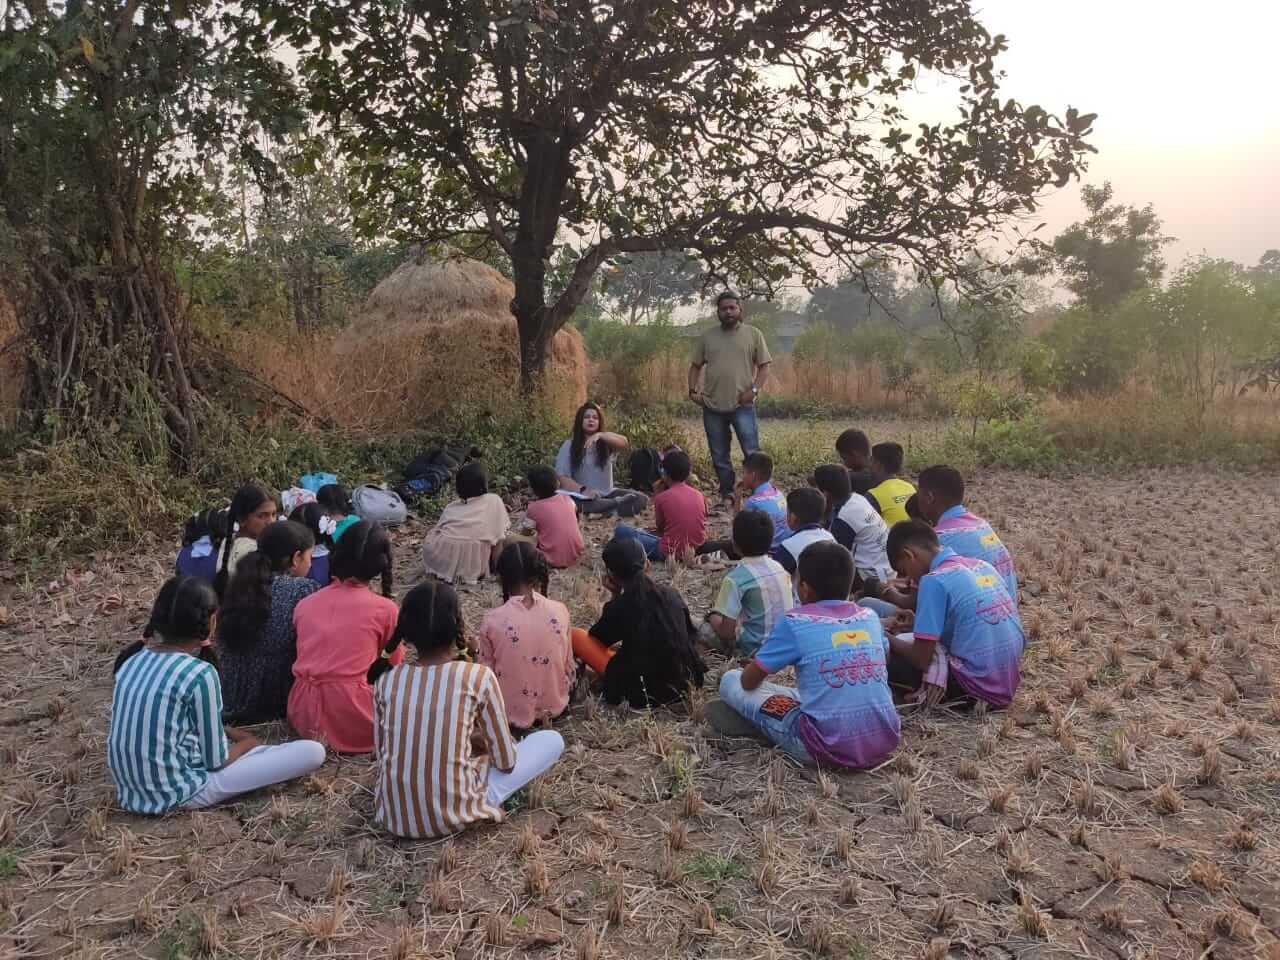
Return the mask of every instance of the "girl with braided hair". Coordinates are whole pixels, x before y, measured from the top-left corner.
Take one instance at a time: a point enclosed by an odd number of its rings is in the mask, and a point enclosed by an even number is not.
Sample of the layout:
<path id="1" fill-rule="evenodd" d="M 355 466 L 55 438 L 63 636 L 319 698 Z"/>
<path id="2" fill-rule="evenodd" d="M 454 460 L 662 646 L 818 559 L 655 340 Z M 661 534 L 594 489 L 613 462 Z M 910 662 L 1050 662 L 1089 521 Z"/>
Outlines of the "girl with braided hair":
<path id="1" fill-rule="evenodd" d="M 371 661 L 376 659 L 396 628 L 397 607 L 392 598 L 392 549 L 387 532 L 379 525 L 363 520 L 346 529 L 331 555 L 331 583 L 298 603 L 292 616 L 296 633 L 296 656 L 293 666 L 294 682 L 289 694 L 287 714 L 290 725 L 302 735 L 322 739 L 332 749 L 341 753 L 370 753 L 373 748 L 373 698 L 366 672 Z M 372 581 L 380 580 L 381 595 L 373 591 Z M 397 664 L 403 651 L 396 651 Z"/>
<path id="2" fill-rule="evenodd" d="M 516 743 L 510 731 L 501 685 L 489 667 L 461 659 L 465 641 L 465 628 L 456 592 L 450 585 L 429 580 L 412 589 L 403 600 L 393 632 L 367 672 L 376 709 L 374 733 L 378 775 L 375 791 L 375 819 L 388 831 L 400 837 L 422 838 L 449 835 L 475 823 L 503 820 L 502 802 L 551 767 L 563 752 L 564 741 L 556 731 L 540 730 Z M 395 665 L 405 641 L 417 650 L 416 663 Z"/>
<path id="3" fill-rule="evenodd" d="M 159 592 L 141 640 L 129 646 L 117 657 L 107 749 L 108 765 L 121 808 L 138 814 L 160 814 L 179 808 L 193 809 L 210 806 L 247 792 L 310 773 L 324 763 L 325 751 L 319 743 L 304 740 L 268 747 L 246 731 L 221 725 L 222 695 L 217 669 L 205 658 L 217 621 L 217 597 L 210 583 L 197 577 L 182 576 L 169 579 Z"/>

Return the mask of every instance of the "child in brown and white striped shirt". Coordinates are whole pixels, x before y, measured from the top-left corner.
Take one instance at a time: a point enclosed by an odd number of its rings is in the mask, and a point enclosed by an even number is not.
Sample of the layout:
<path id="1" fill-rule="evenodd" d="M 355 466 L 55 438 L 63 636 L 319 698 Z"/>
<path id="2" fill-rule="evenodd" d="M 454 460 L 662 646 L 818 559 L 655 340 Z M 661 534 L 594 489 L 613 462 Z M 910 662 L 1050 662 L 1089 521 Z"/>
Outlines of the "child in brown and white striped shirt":
<path id="1" fill-rule="evenodd" d="M 564 749 L 563 738 L 552 730 L 537 731 L 517 743 L 510 734 L 501 688 L 489 667 L 456 659 L 464 641 L 464 626 L 456 592 L 445 583 L 425 582 L 409 592 L 402 602 L 396 627 L 380 657 L 369 669 L 368 680 L 374 687 L 375 719 L 374 734 L 378 773 L 375 795 L 375 819 L 387 830 L 400 837 L 422 838 L 449 835 L 477 822 L 502 820 L 502 804 L 509 796 L 551 767 Z M 419 652 L 417 662 L 392 667 L 389 658 L 405 639 Z"/>

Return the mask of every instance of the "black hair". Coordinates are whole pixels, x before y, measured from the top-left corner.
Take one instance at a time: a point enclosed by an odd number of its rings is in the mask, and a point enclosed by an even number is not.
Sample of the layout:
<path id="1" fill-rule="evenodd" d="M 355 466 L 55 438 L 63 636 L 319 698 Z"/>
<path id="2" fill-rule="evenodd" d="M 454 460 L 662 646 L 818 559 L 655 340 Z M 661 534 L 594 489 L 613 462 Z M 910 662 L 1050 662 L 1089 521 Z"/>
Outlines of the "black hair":
<path id="1" fill-rule="evenodd" d="M 633 580 L 639 575 L 643 574 L 647 558 L 644 548 L 635 539 L 615 537 L 606 544 L 602 551 L 601 559 L 608 573 L 623 585 Z"/>
<path id="2" fill-rule="evenodd" d="M 741 299 L 737 293 L 731 290 L 727 289 L 719 294 L 716 299 L 717 309 L 721 303 L 726 300 L 733 300 L 740 303 Z"/>
<path id="3" fill-rule="evenodd" d="M 923 515 L 920 509 L 918 493 L 913 493 L 907 500 L 904 505 L 904 511 L 910 519 L 923 519 Z"/>
<path id="4" fill-rule="evenodd" d="M 816 593 L 818 601 L 829 600 L 847 600 L 854 581 L 853 558 L 849 551 L 835 541 L 820 541 L 811 544 L 801 552 L 797 566 L 797 582 L 804 582 Z"/>
<path id="5" fill-rule="evenodd" d="M 767 483 L 772 477 L 774 464 L 772 458 L 761 450 L 745 455 L 743 462 L 744 469 L 750 470 Z"/>
<path id="6" fill-rule="evenodd" d="M 500 582 L 504 601 L 516 594 L 521 586 L 529 584 L 545 595 L 548 591 L 550 574 L 550 568 L 545 556 L 529 541 L 512 541 L 502 548 L 495 563 L 494 572 Z"/>
<path id="7" fill-rule="evenodd" d="M 455 589 L 446 583 L 429 580 L 414 587 L 406 594 L 401 603 L 395 628 L 380 656 L 370 667 L 366 676 L 367 682 L 372 685 L 391 668 L 390 657 L 403 641 L 407 641 L 422 655 L 450 645 L 460 646 L 463 631 L 461 609 Z M 349 531 L 339 541 L 340 546 L 347 538 Z"/>
<path id="8" fill-rule="evenodd" d="M 228 523 L 228 511 L 224 509 L 214 509 L 210 508 L 193 515 L 184 523 L 182 542 L 183 547 L 189 546 L 206 536 L 218 547 L 227 536 Z"/>
<path id="9" fill-rule="evenodd" d="M 606 569 L 631 599 L 628 608 L 631 637 L 641 638 L 654 657 L 660 656 L 665 668 L 668 664 L 680 677 L 700 677 L 703 667 L 694 645 L 687 606 L 671 586 L 661 586 L 645 573 L 647 559 L 644 549 L 636 539 L 615 537 L 602 550 L 602 560 Z"/>
<path id="10" fill-rule="evenodd" d="M 859 429 L 852 428 L 844 430 L 837 438 L 835 448 L 839 454 L 858 453 L 868 458 L 871 454 L 871 445 L 865 432 Z"/>
<path id="11" fill-rule="evenodd" d="M 592 401 L 587 401 L 576 411 L 570 442 L 570 460 L 571 470 L 578 470 L 584 460 L 587 436 L 583 425 L 585 414 L 592 409 L 597 415 L 598 427 L 596 433 L 602 433 L 606 429 L 604 416 L 600 407 Z M 597 465 L 603 469 L 613 451 L 606 445 L 597 442 L 596 448 Z"/>
<path id="12" fill-rule="evenodd" d="M 917 547 L 935 551 L 940 548 L 940 543 L 934 528 L 926 521 L 919 518 L 899 522 L 890 528 L 886 544 L 886 555 L 891 564 L 896 556 L 906 547 Z"/>
<path id="13" fill-rule="evenodd" d="M 208 639 L 213 619 L 218 607 L 218 597 L 212 586 L 204 578 L 193 576 L 174 576 L 163 584 L 153 604 L 149 619 L 143 630 L 143 638 L 129 645 L 118 655 L 113 666 L 113 674 L 117 673 L 127 660 L 143 648 L 146 639 L 157 637 L 163 642 L 172 644 Z M 212 648 L 201 648 L 201 658 L 213 661 Z"/>
<path id="14" fill-rule="evenodd" d="M 276 575 L 285 571 L 295 554 L 313 548 L 316 541 L 310 529 L 291 520 L 282 520 L 267 527 L 259 538 L 257 549 L 241 559 L 225 590 L 217 633 L 218 641 L 231 650 L 245 650 L 258 642 L 271 614 L 273 580 Z"/>
<path id="15" fill-rule="evenodd" d="M 851 480 L 848 471 L 843 465 L 823 464 L 815 469 L 813 477 L 813 485 L 820 491 L 828 496 L 837 504 L 842 504 L 849 499 L 852 494 Z"/>
<path id="16" fill-rule="evenodd" d="M 534 494 L 540 499 L 545 499 L 555 495 L 558 489 L 558 477 L 553 467 L 546 465 L 537 465 L 529 469 L 527 473 L 527 479 Z"/>
<path id="17" fill-rule="evenodd" d="M 393 560 L 391 542 L 386 530 L 379 524 L 368 521 L 359 521 L 346 529 L 335 545 L 330 560 L 331 576 L 335 579 L 353 579 L 368 583 L 377 577 L 381 577 L 381 591 L 384 596 L 391 597 Z"/>
<path id="18" fill-rule="evenodd" d="M 489 492 L 487 474 L 482 464 L 475 462 L 471 462 L 462 466 L 455 475 L 455 490 L 460 499 L 466 500 L 482 496 Z"/>
<path id="19" fill-rule="evenodd" d="M 235 527 L 249 517 L 266 501 L 273 498 L 261 487 L 255 484 L 248 484 L 239 488 L 234 494 L 228 509 L 227 526 L 227 534 L 224 539 L 222 553 L 214 583 L 217 594 L 221 596 L 226 587 L 228 576 L 227 567 L 233 542 L 236 538 Z"/>
<path id="20" fill-rule="evenodd" d="M 324 508 L 317 502 L 313 501 L 298 505 L 289 516 L 289 521 L 303 525 L 312 533 L 316 545 L 322 544 L 328 548 L 332 548 L 333 544 L 332 535 L 321 532 L 320 528 L 321 520 L 327 516 Z"/>
<path id="21" fill-rule="evenodd" d="M 748 509 L 739 512 L 735 517 L 732 524 L 732 541 L 742 555 L 748 557 L 762 556 L 768 552 L 772 544 L 775 528 L 772 518 L 762 510 Z"/>
<path id="22" fill-rule="evenodd" d="M 675 482 L 683 482 L 688 479 L 692 471 L 692 467 L 689 455 L 682 450 L 672 450 L 663 458 L 662 465 L 664 474 Z"/>
<path id="23" fill-rule="evenodd" d="M 337 513 L 345 515 L 354 512 L 348 491 L 341 485 L 335 483 L 321 486 L 316 493 L 316 502 L 326 513 L 331 514 Z"/>
<path id="24" fill-rule="evenodd" d="M 935 465 L 927 468 L 920 473 L 917 483 L 919 489 L 928 490 L 952 505 L 962 503 L 965 495 L 965 484 L 961 473 L 955 468 L 945 465 Z"/>
<path id="25" fill-rule="evenodd" d="M 795 517 L 799 524 L 808 524 L 819 523 L 823 520 L 826 510 L 826 499 L 820 491 L 811 487 L 803 487 L 791 491 L 787 497 L 787 511 Z"/>
<path id="26" fill-rule="evenodd" d="M 883 442 L 873 446 L 871 452 L 871 458 L 878 463 L 891 475 L 896 475 L 901 472 L 904 459 L 904 452 L 902 446 L 895 442 Z"/>

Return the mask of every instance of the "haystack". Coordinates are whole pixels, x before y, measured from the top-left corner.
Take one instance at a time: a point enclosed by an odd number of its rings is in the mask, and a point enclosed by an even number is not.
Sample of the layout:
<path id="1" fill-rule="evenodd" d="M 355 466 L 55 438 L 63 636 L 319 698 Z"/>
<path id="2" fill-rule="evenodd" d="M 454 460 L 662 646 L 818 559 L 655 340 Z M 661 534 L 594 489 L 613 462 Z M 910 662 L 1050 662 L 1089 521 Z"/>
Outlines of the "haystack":
<path id="1" fill-rule="evenodd" d="M 421 254 L 404 263 L 373 290 L 363 308 L 340 335 L 334 348 L 346 399 L 362 407 L 343 419 L 365 421 L 368 425 L 388 428 L 421 422 L 454 406 L 469 405 L 496 412 L 519 402 L 519 345 L 516 324 L 509 308 L 514 292 L 512 283 L 488 265 L 462 257 L 434 259 Z M 585 399 L 589 370 L 582 338 L 576 330 L 564 329 L 555 336 L 546 369 L 545 400 L 566 415 Z"/>

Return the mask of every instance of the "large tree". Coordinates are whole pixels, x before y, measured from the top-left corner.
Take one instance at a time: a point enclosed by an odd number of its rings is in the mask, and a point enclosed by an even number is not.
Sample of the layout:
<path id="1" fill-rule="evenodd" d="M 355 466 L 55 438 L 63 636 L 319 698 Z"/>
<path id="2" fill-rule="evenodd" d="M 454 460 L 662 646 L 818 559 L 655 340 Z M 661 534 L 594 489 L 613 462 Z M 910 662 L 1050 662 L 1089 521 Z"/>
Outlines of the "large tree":
<path id="1" fill-rule="evenodd" d="M 1064 285 L 1074 294 L 1079 304 L 1095 312 L 1115 307 L 1133 293 L 1156 285 L 1163 275 L 1166 266 L 1161 253 L 1162 247 L 1175 240 L 1162 234 L 1162 223 L 1151 205 L 1139 208 L 1113 202 L 1114 192 L 1110 181 L 1099 186 L 1085 185 L 1080 192 L 1088 214 L 1087 219 L 1073 224 L 1047 244 L 1029 262 L 1032 271 L 1043 274 L 1055 271 L 1062 276 Z"/>
<path id="2" fill-rule="evenodd" d="M 204 159 L 237 145 L 247 156 L 256 155 L 245 136 L 264 118 L 282 122 L 288 77 L 241 6 L 232 0 L 12 0 L 0 11 L 0 285 L 17 307 L 29 363 L 23 403 L 36 420 L 55 429 L 121 427 L 149 440 L 155 452 L 188 451 L 196 438 L 198 411 L 189 365 L 190 331 L 172 273 L 172 255 L 197 191 Z"/>
<path id="3" fill-rule="evenodd" d="M 621 255 L 664 249 L 697 255 L 708 273 L 766 293 L 789 275 L 819 282 L 824 260 L 848 271 L 870 256 L 893 252 L 929 273 L 949 273 L 991 228 L 1035 207 L 1040 191 L 1078 175 L 1092 118 L 1071 109 L 1061 116 L 1001 98 L 996 59 L 1006 41 L 984 29 L 964 0 L 400 0 L 253 0 L 299 50 L 315 108 L 342 124 L 349 153 L 364 159 L 363 193 L 396 218 L 403 233 L 428 241 L 482 240 L 500 247 L 511 260 L 525 384 L 538 377 L 552 336 L 569 319 L 602 264 Z M 957 76 L 957 112 L 952 122 L 911 125 L 902 101 L 924 70 Z M 570 244 L 575 264 L 562 288 L 550 289 L 547 269 L 559 244 Z"/>

